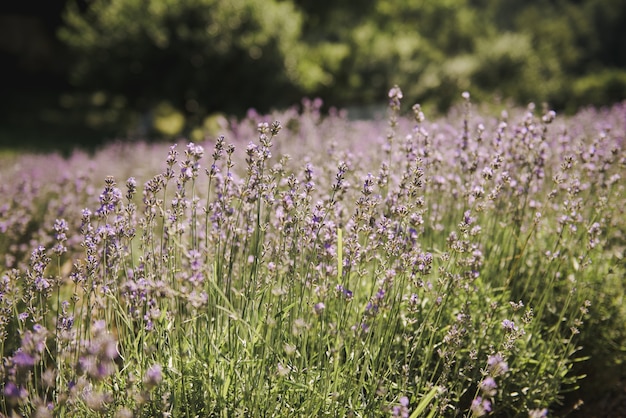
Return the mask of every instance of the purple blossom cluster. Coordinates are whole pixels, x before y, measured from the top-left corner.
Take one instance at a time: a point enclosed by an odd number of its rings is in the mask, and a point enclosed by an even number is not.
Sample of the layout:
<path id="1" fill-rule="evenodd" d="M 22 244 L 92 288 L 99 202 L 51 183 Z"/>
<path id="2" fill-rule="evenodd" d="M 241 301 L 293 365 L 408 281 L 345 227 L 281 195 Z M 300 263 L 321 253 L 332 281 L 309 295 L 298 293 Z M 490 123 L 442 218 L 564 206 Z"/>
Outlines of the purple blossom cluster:
<path id="1" fill-rule="evenodd" d="M 23 155 L 0 169 L 0 189 L 5 197 L 0 206 L 0 364 L 1 413 L 39 416 L 80 415 L 138 416 L 253 415 L 260 410 L 281 415 L 327 413 L 409 416 L 413 407 L 432 411 L 440 416 L 545 415 L 555 406 L 562 390 L 576 383 L 577 346 L 594 341 L 593 327 L 610 327 L 607 316 L 593 313 L 596 304 L 624 313 L 607 301 L 623 294 L 622 267 L 615 261 L 624 243 L 625 104 L 602 110 L 586 110 L 569 119 L 531 105 L 492 117 L 476 114 L 468 93 L 446 119 L 429 122 L 418 104 L 407 118 L 401 115 L 403 92 L 396 86 L 389 91 L 390 121 L 354 121 L 335 109 L 323 118 L 319 101 L 304 101 L 303 107 L 264 117 L 253 112 L 243 121 L 230 120 L 224 136 L 195 144 L 113 144 L 91 156 L 78 152 L 69 157 Z"/>

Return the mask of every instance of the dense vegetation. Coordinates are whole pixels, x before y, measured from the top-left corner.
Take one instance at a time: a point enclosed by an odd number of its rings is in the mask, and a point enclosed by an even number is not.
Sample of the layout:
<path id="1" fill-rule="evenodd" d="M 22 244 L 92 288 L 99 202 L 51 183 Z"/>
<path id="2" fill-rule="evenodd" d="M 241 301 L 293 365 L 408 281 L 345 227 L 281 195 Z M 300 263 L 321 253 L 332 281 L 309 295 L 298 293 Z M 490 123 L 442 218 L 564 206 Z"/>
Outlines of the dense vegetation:
<path id="1" fill-rule="evenodd" d="M 497 116 L 472 109 L 469 96 L 444 119 L 427 120 L 420 105 L 401 116 L 401 90 L 396 87 L 389 91 L 390 113 L 387 121 L 350 122 L 341 111 L 321 118 L 319 101 L 305 102 L 303 113 L 292 109 L 269 116 L 255 115 L 223 125 L 224 137 L 174 146 L 140 143 L 110 145 L 91 156 L 77 151 L 67 159 L 52 155 L 5 156 L 0 167 L 0 256 L 0 390 L 0 413 L 40 417 L 263 416 L 545 416 L 570 409 L 581 396 L 601 396 L 623 376 L 626 344 L 624 289 L 626 128 L 624 103 L 605 110 L 583 110 L 570 119 L 537 107 L 509 108 Z"/>
<path id="2" fill-rule="evenodd" d="M 581 106 L 611 104 L 626 97 L 626 28 L 626 3 L 609 0 L 534 0 L 519 2 L 484 0 L 393 1 L 367 0 L 348 2 L 310 0 L 191 0 L 92 0 L 80 9 L 70 1 L 60 36 L 72 53 L 71 78 L 92 96 L 68 98 L 65 104 L 76 107 L 94 106 L 91 124 L 130 123 L 128 109 L 172 118 L 168 133 L 200 126 L 204 117 L 215 112 L 241 115 L 250 106 L 262 111 L 291 105 L 304 96 L 319 97 L 332 106 L 365 106 L 376 104 L 391 84 L 403 85 L 409 102 L 419 102 L 429 111 L 446 111 L 461 91 L 471 90 L 475 100 L 492 103 L 496 97 L 521 104 L 546 102 L 556 110 L 576 111 Z"/>
<path id="3" fill-rule="evenodd" d="M 502 2 L 495 0 L 359 0 L 50 0 L 46 8 L 57 10 L 53 59 L 50 79 L 24 71 L 20 59 L 6 59 L 11 75 L 0 118 L 0 146 L 31 143 L 40 154 L 0 151 L 0 416 L 150 417 L 155 416 L 389 416 L 398 417 L 559 416 L 612 394 L 626 382 L 625 230 L 626 101 L 626 2 L 607 0 L 537 0 Z M 32 58 L 16 37 L 0 44 L 0 58 Z M 72 147 L 115 135 L 127 140 L 86 153 Z M 168 146 L 150 140 L 180 135 L 192 140 Z M 30 128 L 28 137 L 15 133 L 21 124 Z M 61 146 L 66 156 L 42 153 Z M 388 95 L 387 119 L 380 99 Z M 58 124 L 73 134 L 48 129 Z M 583 408 L 584 417 L 599 412 Z"/>

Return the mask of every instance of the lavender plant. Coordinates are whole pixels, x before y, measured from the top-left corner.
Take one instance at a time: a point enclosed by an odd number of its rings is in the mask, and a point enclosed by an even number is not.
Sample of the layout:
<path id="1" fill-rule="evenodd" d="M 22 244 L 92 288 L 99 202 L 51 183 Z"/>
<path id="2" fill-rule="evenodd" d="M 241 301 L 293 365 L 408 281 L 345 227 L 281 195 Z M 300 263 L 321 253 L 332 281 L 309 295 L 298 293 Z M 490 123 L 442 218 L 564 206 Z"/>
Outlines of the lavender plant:
<path id="1" fill-rule="evenodd" d="M 319 102 L 306 102 L 302 114 L 290 109 L 274 119 L 252 114 L 216 140 L 170 146 L 114 144 L 91 157 L 78 153 L 68 159 L 25 156 L 2 170 L 1 247 L 4 258 L 0 285 L 1 413 L 8 416 L 234 416 L 546 416 L 561 409 L 566 392 L 577 390 L 586 372 L 601 363 L 623 361 L 624 336 L 623 283 L 624 218 L 624 104 L 601 112 L 589 110 L 564 120 L 548 110 L 514 109 L 496 118 L 475 114 L 468 93 L 446 120 L 428 122 L 418 104 L 407 118 L 401 114 L 402 91 L 397 86 L 390 90 L 388 122 L 349 121 L 340 111 L 321 118 Z"/>

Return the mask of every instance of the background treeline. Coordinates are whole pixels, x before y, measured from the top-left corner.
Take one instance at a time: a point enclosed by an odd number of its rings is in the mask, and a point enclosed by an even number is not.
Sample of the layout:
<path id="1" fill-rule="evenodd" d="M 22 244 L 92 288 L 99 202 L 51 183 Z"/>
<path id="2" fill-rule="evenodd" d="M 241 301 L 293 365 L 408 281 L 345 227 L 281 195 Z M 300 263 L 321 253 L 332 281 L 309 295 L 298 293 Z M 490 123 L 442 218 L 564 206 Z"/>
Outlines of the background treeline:
<path id="1" fill-rule="evenodd" d="M 70 116 L 97 130 L 134 127 L 136 133 L 147 135 L 156 131 L 168 134 L 189 132 L 217 112 L 240 115 L 252 106 L 261 111 L 296 103 L 304 96 L 323 98 L 326 105 L 366 107 L 380 102 L 391 85 L 399 84 L 405 93 L 405 103 L 421 102 L 429 111 L 444 111 L 467 89 L 475 100 L 507 99 L 521 104 L 546 102 L 555 109 L 571 112 L 582 106 L 609 104 L 626 98 L 626 1 L 620 0 L 365 0 L 88 0 L 48 1 L 58 5 L 54 34 L 58 52 L 56 70 L 65 87 L 46 114 L 49 121 L 64 121 Z"/>

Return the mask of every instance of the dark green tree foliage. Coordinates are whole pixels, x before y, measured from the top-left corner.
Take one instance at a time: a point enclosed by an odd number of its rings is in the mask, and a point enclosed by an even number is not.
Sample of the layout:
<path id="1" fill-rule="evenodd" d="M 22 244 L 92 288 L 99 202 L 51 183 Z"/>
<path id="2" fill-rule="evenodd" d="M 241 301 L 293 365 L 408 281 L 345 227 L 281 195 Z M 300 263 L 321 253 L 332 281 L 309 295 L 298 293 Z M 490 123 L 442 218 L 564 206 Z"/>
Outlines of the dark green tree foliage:
<path id="1" fill-rule="evenodd" d="M 75 54 L 73 80 L 91 89 L 120 94 L 128 98 L 134 109 L 147 109 L 164 99 L 191 117 L 218 111 L 239 113 L 252 106 L 263 110 L 296 102 L 302 95 L 321 96 L 331 105 L 367 105 L 382 100 L 390 85 L 400 84 L 408 101 L 444 110 L 457 100 L 461 91 L 469 90 L 475 100 L 512 99 L 522 104 L 533 101 L 572 111 L 581 106 L 606 104 L 626 98 L 626 0 L 536 0 L 503 2 L 495 0 L 372 0 L 350 1 L 305 0 L 91 0 L 84 12 L 69 6 L 61 36 Z"/>
<path id="2" fill-rule="evenodd" d="M 168 100 L 180 109 L 188 112 L 221 110 L 237 111 L 243 102 L 253 106 L 265 107 L 299 97 L 298 87 L 307 82 L 298 65 L 299 51 L 297 41 L 300 35 L 301 16 L 289 2 L 266 0 L 193 0 L 184 2 L 172 0 L 93 0 L 84 13 L 75 7 L 69 7 L 66 14 L 66 26 L 59 34 L 73 50 L 77 58 L 72 75 L 75 82 L 96 89 L 122 94 L 134 100 L 133 107 L 147 108 L 159 100 Z"/>
<path id="3" fill-rule="evenodd" d="M 539 98 L 550 102 L 556 107 L 574 111 L 577 107 L 587 105 L 600 105 L 622 100 L 626 98 L 626 50 L 622 47 L 626 41 L 626 28 L 623 24 L 626 18 L 626 2 L 609 0 L 568 1 L 564 0 L 548 1 L 535 0 L 527 2 L 526 6 L 517 13 L 511 24 L 511 29 L 528 37 L 535 53 L 546 64 L 546 70 L 539 72 L 543 78 L 549 80 Z M 530 93 L 538 94 L 531 89 Z"/>
<path id="4" fill-rule="evenodd" d="M 350 53 L 342 57 L 337 53 L 333 58 L 333 83 L 322 87 L 322 94 L 333 102 L 366 103 L 382 98 L 390 85 L 398 83 L 411 98 L 436 102 L 442 108 L 447 107 L 458 94 L 460 85 L 470 88 L 463 65 L 466 61 L 463 56 L 459 61 L 450 58 L 471 52 L 479 39 L 488 35 L 493 27 L 483 15 L 487 10 L 472 8 L 466 0 L 412 1 L 369 0 L 362 2 L 340 2 L 342 6 L 335 6 L 332 13 L 321 4 L 306 0 L 296 0 L 297 4 L 305 11 L 309 24 L 304 39 L 312 46 L 325 42 L 332 45 L 337 50 L 346 50 Z"/>

